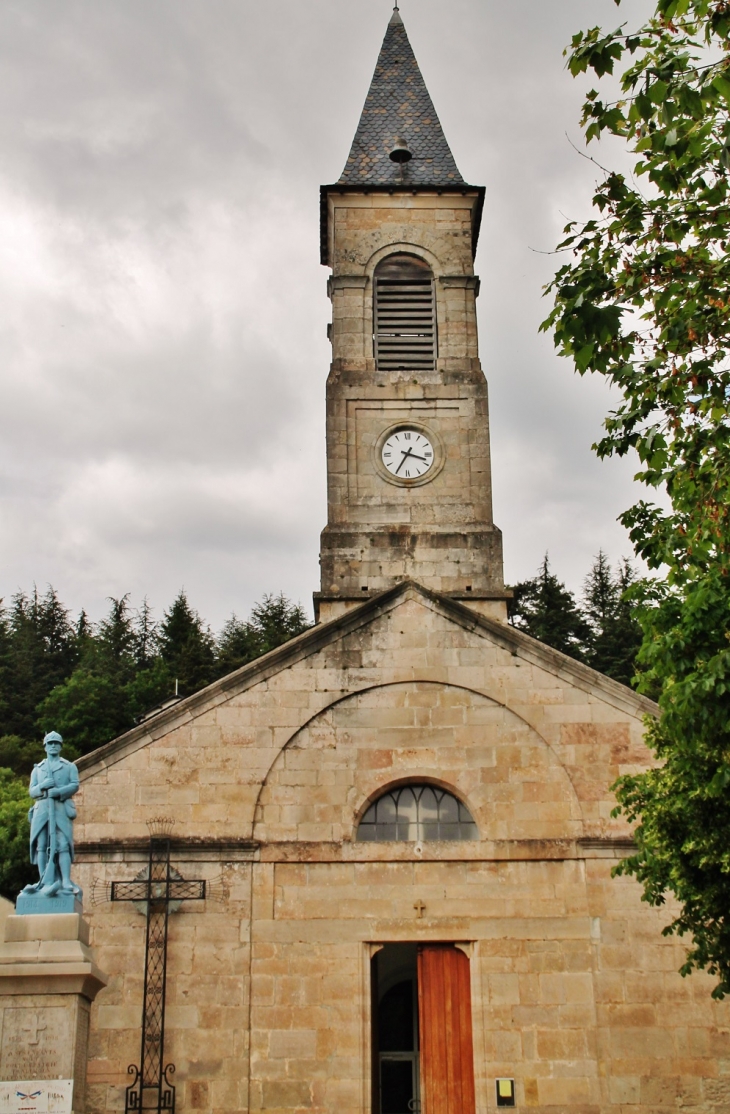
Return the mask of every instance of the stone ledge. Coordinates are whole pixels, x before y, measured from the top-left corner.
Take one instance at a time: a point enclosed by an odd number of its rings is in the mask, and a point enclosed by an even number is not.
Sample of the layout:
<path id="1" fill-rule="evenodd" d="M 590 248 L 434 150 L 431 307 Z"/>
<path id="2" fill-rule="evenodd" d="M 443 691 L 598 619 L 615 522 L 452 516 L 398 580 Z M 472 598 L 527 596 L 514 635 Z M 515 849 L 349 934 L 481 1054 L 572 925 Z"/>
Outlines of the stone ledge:
<path id="1" fill-rule="evenodd" d="M 89 926 L 79 914 L 40 914 L 42 915 L 8 916 L 5 926 L 5 942 L 0 945 L 0 995 L 18 995 L 81 994 L 91 1002 L 107 983 L 107 978 L 95 964 L 89 945 Z"/>
<path id="2" fill-rule="evenodd" d="M 11 962 L 0 967 L 0 996 L 30 995 L 73 994 L 80 995 L 93 1002 L 97 995 L 107 984 L 107 978 L 93 962 L 81 962 L 77 963 L 63 962 L 37 963 L 29 962 Z"/>
<path id="3" fill-rule="evenodd" d="M 355 288 L 364 289 L 370 280 L 366 274 L 341 274 L 329 277 L 327 281 L 327 292 L 330 297 L 334 291 L 344 288 Z"/>
<path id="4" fill-rule="evenodd" d="M 184 861 L 217 862 L 244 862 L 256 860 L 260 845 L 258 841 L 245 839 L 208 840 L 194 837 L 173 839 L 170 846 L 172 856 Z M 99 862 L 147 862 L 149 858 L 149 838 L 132 837 L 125 839 L 113 839 L 93 841 L 78 841 L 75 846 L 75 861 L 80 863 Z"/>
<path id="5" fill-rule="evenodd" d="M 479 294 L 480 288 L 480 280 L 478 276 L 474 275 L 441 275 L 438 281 L 446 288 L 461 288 L 473 290 L 476 298 Z"/>
<path id="6" fill-rule="evenodd" d="M 472 863 L 567 861 L 597 858 L 621 858 L 635 851 L 635 843 L 627 837 L 607 838 L 488 840 L 483 841 L 444 843 L 404 843 L 354 842 L 306 842 L 302 841 L 261 843 L 261 862 L 300 862 L 364 864 L 375 863 L 426 863 L 449 862 Z"/>

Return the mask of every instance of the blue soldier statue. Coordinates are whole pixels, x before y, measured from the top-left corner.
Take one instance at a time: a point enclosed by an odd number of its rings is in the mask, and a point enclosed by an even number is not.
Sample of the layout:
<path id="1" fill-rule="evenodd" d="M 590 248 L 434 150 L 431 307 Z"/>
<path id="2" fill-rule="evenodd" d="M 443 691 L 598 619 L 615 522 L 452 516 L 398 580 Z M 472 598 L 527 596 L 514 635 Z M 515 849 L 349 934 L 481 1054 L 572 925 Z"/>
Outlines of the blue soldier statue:
<path id="1" fill-rule="evenodd" d="M 51 896 L 63 894 L 80 896 L 81 891 L 70 878 L 71 864 L 74 858 L 73 835 L 73 820 L 76 816 L 76 809 L 72 798 L 79 789 L 79 779 L 76 765 L 59 756 L 63 742 L 60 733 L 52 731 L 44 737 L 44 745 L 47 757 L 35 766 L 31 774 L 29 793 L 36 802 L 30 810 L 30 859 L 39 869 L 39 881 L 24 888 L 23 893 Z"/>

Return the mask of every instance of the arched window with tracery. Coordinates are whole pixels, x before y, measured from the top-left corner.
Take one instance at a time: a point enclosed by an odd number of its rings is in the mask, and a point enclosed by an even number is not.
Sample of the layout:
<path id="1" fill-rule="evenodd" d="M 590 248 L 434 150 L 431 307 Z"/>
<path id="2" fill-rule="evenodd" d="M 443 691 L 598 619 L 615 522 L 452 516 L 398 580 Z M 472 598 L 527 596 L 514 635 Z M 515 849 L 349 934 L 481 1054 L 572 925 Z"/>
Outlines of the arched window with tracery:
<path id="1" fill-rule="evenodd" d="M 478 829 L 469 811 L 461 801 L 446 790 L 430 785 L 409 784 L 389 790 L 371 804 L 363 816 L 357 830 L 357 841 L 406 841 L 410 842 L 433 841 L 475 840 L 479 838 Z"/>
<path id="2" fill-rule="evenodd" d="M 420 258 L 403 253 L 397 253 L 387 257 L 376 266 L 374 278 L 374 352 L 378 370 L 434 370 L 436 356 L 436 319 L 433 275 L 429 266 Z"/>

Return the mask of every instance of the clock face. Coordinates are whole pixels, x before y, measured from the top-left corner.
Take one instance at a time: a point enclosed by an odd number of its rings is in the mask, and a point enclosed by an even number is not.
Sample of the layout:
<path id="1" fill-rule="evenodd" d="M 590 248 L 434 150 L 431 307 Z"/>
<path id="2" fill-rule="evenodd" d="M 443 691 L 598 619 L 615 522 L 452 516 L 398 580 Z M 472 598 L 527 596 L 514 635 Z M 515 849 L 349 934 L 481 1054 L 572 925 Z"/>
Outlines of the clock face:
<path id="1" fill-rule="evenodd" d="M 434 448 L 430 440 L 420 431 L 413 429 L 400 429 L 390 435 L 382 446 L 382 462 L 389 473 L 400 479 L 411 480 L 423 477 L 434 464 Z"/>

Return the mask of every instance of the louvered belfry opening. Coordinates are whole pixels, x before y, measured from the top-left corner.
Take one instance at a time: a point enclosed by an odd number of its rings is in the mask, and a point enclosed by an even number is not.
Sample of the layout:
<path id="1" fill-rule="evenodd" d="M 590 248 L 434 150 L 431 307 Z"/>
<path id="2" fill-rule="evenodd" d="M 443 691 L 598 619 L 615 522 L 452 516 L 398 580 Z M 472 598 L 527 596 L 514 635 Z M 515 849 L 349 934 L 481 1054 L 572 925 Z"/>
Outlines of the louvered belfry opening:
<path id="1" fill-rule="evenodd" d="M 434 370 L 436 355 L 436 319 L 433 275 L 427 264 L 416 257 L 405 254 L 396 254 L 388 257 L 379 264 L 375 271 L 374 316 L 374 344 L 377 370 Z"/>

